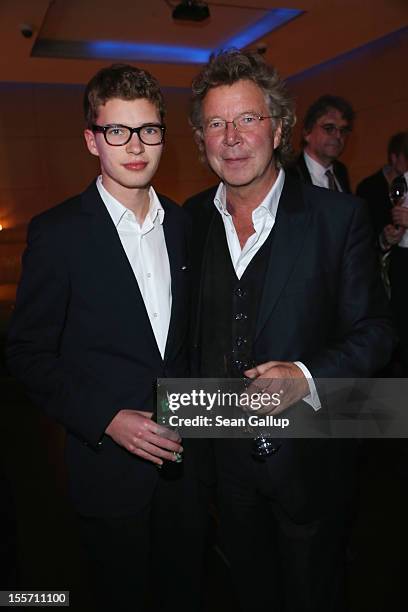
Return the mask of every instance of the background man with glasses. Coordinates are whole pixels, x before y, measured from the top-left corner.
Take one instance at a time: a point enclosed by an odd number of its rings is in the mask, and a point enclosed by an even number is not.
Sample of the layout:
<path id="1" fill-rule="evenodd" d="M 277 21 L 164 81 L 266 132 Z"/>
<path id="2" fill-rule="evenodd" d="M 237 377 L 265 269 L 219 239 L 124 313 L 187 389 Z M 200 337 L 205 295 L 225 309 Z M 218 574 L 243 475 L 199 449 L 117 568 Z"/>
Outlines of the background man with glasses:
<path id="1" fill-rule="evenodd" d="M 258 411 L 272 415 L 320 410 L 320 402 L 314 381 L 318 378 L 368 376 L 389 360 L 393 340 L 366 211 L 359 201 L 351 196 L 305 185 L 282 169 L 291 154 L 291 133 L 295 118 L 290 98 L 274 67 L 268 66 L 260 55 L 232 50 L 213 56 L 193 82 L 191 121 L 199 150 L 221 182 L 218 187 L 193 197 L 185 203 L 193 222 L 192 256 L 194 291 L 193 351 L 195 375 L 210 378 L 250 377 L 255 387 L 271 394 L 279 389 L 281 405 Z M 276 440 L 275 451 L 262 462 L 255 456 L 252 439 L 216 439 L 214 445 L 222 548 L 231 566 L 238 608 L 247 612 L 260 609 L 278 612 L 337 612 L 345 609 L 343 582 L 344 556 L 351 513 L 355 440 L 303 439 Z"/>
<path id="2" fill-rule="evenodd" d="M 84 98 L 86 128 L 84 134 L 89 152 L 99 158 L 101 174 L 83 193 L 34 218 L 30 224 L 22 274 L 15 311 L 8 337 L 8 363 L 12 372 L 24 383 L 31 399 L 66 428 L 71 499 L 79 515 L 79 528 L 92 570 L 98 610 L 145 610 L 144 593 L 151 577 L 157 610 L 198 610 L 199 552 L 199 528 L 193 467 L 189 457 L 181 464 L 175 464 L 176 452 L 182 451 L 179 435 L 153 422 L 156 377 L 183 377 L 187 374 L 186 343 L 188 300 L 187 265 L 188 218 L 180 208 L 163 196 L 158 196 L 151 185 L 163 151 L 165 109 L 159 85 L 149 73 L 131 66 L 117 64 L 99 71 L 87 85 Z"/>
<path id="3" fill-rule="evenodd" d="M 349 102 L 339 96 L 325 95 L 315 101 L 309 108 L 304 119 L 302 144 L 304 149 L 295 166 L 295 170 L 303 181 L 322 187 L 349 193 L 351 192 L 347 169 L 338 159 L 343 151 L 348 135 L 352 129 L 354 117 L 354 112 Z"/>

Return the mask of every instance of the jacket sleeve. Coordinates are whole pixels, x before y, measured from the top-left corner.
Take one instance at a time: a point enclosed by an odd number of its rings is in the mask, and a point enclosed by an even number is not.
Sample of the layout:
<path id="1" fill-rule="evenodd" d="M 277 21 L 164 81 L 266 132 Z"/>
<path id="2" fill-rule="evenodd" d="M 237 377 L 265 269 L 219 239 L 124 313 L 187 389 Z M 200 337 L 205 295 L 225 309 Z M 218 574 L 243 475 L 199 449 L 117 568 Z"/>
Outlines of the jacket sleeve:
<path id="1" fill-rule="evenodd" d="M 30 400 L 87 444 L 97 447 L 108 424 L 118 410 L 115 400 L 104 382 L 93 380 L 92 372 L 84 371 L 71 360 L 67 361 L 61 352 L 66 321 L 69 311 L 71 294 L 68 255 L 64 250 L 63 232 L 67 232 L 66 228 L 59 232 L 41 216 L 33 219 L 29 226 L 26 249 L 23 258 L 22 274 L 17 293 L 16 305 L 9 328 L 6 347 L 6 357 L 9 370 L 24 386 Z"/>
<path id="2" fill-rule="evenodd" d="M 388 304 L 380 276 L 374 237 L 365 204 L 362 203 L 355 207 L 345 239 L 339 279 L 339 290 L 337 298 L 337 313 L 334 335 L 329 345 L 312 356 L 306 363 L 314 378 L 323 377 L 332 378 L 345 377 L 370 377 L 387 364 L 396 342 L 396 337 L 390 319 Z"/>

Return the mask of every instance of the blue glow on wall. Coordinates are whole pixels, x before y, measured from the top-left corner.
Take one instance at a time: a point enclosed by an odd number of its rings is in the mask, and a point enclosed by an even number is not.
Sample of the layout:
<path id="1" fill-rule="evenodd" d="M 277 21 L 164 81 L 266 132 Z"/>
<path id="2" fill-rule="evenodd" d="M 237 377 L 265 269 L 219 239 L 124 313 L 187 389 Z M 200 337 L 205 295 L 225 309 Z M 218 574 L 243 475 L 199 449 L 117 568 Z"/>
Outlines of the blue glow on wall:
<path id="1" fill-rule="evenodd" d="M 94 58 L 140 60 L 156 62 L 193 63 L 206 63 L 211 52 L 206 49 L 149 44 L 127 43 L 123 43 L 115 41 L 97 41 L 86 43 L 86 48 L 87 56 Z"/>
<path id="2" fill-rule="evenodd" d="M 88 42 L 84 44 L 86 56 L 90 58 L 113 59 L 128 59 L 157 62 L 180 63 L 206 63 L 211 53 L 215 50 L 230 47 L 242 48 L 298 16 L 304 11 L 296 9 L 271 9 L 265 16 L 219 45 L 214 49 L 153 44 L 125 43 L 114 41 L 102 41 Z"/>
<path id="3" fill-rule="evenodd" d="M 217 48 L 233 47 L 242 48 L 246 46 L 282 25 L 288 22 L 303 13 L 303 11 L 296 9 L 274 9 L 269 11 L 265 16 L 252 25 L 246 28 L 236 35 L 226 41 L 223 45 Z"/>

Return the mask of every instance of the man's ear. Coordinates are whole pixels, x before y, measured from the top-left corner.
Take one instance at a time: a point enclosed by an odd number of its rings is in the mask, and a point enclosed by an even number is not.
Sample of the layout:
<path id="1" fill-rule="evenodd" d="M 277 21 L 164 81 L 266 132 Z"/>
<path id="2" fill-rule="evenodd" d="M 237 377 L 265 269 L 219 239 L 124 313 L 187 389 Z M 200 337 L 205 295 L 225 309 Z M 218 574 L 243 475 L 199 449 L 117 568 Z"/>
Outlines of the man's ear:
<path id="1" fill-rule="evenodd" d="M 91 154 L 99 157 L 99 152 L 96 143 L 95 139 L 95 135 L 93 131 L 89 129 L 85 129 L 84 132 L 84 136 L 86 143 L 88 149 Z"/>
<path id="2" fill-rule="evenodd" d="M 397 163 L 397 155 L 394 153 L 390 153 L 390 158 L 391 166 L 395 168 L 395 167 Z"/>
<path id="3" fill-rule="evenodd" d="M 274 149 L 278 148 L 280 144 L 282 135 L 282 121 L 280 121 L 275 125 L 274 134 Z"/>
<path id="4" fill-rule="evenodd" d="M 310 131 L 309 132 L 304 129 L 302 131 L 303 140 L 307 143 L 309 143 L 309 139 Z"/>
<path id="5" fill-rule="evenodd" d="M 199 158 L 201 162 L 207 162 L 205 147 L 203 135 L 202 130 L 199 128 L 194 128 L 193 134 L 194 140 L 198 147 L 199 151 Z"/>
<path id="6" fill-rule="evenodd" d="M 194 140 L 200 150 L 200 152 L 203 150 L 204 146 L 202 130 L 199 128 L 194 128 L 193 133 Z"/>

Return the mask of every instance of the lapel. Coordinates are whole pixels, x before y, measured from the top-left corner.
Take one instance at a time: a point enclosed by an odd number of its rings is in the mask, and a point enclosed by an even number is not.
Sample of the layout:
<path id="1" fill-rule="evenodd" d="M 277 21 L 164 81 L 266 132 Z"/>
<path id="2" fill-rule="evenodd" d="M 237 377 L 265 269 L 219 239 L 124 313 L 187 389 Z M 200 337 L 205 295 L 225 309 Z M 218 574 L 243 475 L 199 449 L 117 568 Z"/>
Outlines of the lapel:
<path id="1" fill-rule="evenodd" d="M 195 199 L 194 205 L 191 209 L 193 233 L 192 250 L 192 267 L 194 272 L 192 282 L 192 302 L 193 306 L 192 315 L 192 340 L 194 348 L 198 346 L 201 326 L 202 298 L 204 275 L 207 253 L 207 245 L 211 226 L 217 212 L 213 202 L 216 189 L 211 193 L 206 192 L 202 199 Z"/>
<path id="2" fill-rule="evenodd" d="M 300 175 L 301 179 L 306 183 L 312 184 L 312 179 L 309 171 L 305 161 L 304 155 L 305 154 L 301 153 L 298 159 L 297 167 Z"/>
<path id="3" fill-rule="evenodd" d="M 346 167 L 336 160 L 333 163 L 333 171 L 336 178 L 339 183 L 341 188 L 344 193 L 350 193 L 350 189 Z"/>
<path id="4" fill-rule="evenodd" d="M 164 197 L 158 196 L 165 211 L 163 226 L 167 251 L 169 260 L 171 279 L 172 302 L 171 315 L 165 351 L 164 359 L 166 360 L 170 354 L 177 337 L 177 330 L 182 317 L 186 317 L 188 313 L 182 311 L 185 304 L 180 289 L 180 283 L 182 276 L 186 276 L 185 237 L 183 234 L 183 226 L 180 218 L 168 203 Z"/>
<path id="5" fill-rule="evenodd" d="M 264 287 L 260 304 L 256 328 L 255 339 L 260 334 L 275 306 L 289 278 L 293 268 L 297 260 L 307 233 L 310 216 L 310 211 L 305 202 L 301 184 L 297 180 L 290 177 L 286 174 L 285 181 L 279 204 L 266 274 Z"/>
<path id="6" fill-rule="evenodd" d="M 106 286 L 120 295 L 126 295 L 129 305 L 129 320 L 133 320 L 138 316 L 144 317 L 144 327 L 149 337 L 145 339 L 152 345 L 156 347 L 158 353 L 161 358 L 150 322 L 138 284 L 113 222 L 98 192 L 94 181 L 82 195 L 82 204 L 83 212 L 89 217 L 90 227 L 90 238 L 96 257 L 99 269 L 106 280 Z"/>

